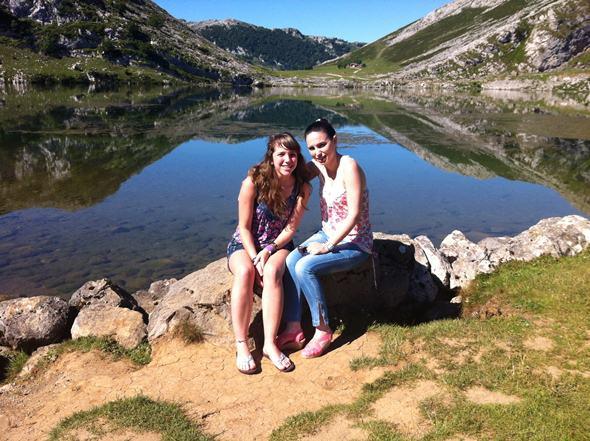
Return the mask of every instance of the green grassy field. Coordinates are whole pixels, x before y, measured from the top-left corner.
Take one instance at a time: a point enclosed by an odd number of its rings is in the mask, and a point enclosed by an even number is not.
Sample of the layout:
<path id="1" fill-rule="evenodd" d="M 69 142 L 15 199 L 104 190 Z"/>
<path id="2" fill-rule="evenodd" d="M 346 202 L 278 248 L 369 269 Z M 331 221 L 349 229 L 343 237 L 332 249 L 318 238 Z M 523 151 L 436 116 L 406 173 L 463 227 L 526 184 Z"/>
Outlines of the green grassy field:
<path id="1" fill-rule="evenodd" d="M 381 335 L 383 343 L 379 357 L 353 360 L 352 369 L 365 369 L 381 366 L 390 369 L 377 381 L 364 385 L 362 394 L 350 405 L 334 406 L 293 416 L 273 432 L 272 440 L 292 440 L 326 430 L 332 422 L 362 431 L 369 440 L 436 440 L 459 439 L 520 440 L 586 440 L 590 429 L 590 255 L 588 250 L 580 255 L 559 260 L 547 257 L 528 263 L 511 262 L 490 275 L 480 276 L 464 295 L 466 308 L 462 319 L 438 321 L 407 327 L 391 324 L 374 324 L 373 331 Z M 404 428 L 401 416 L 388 419 L 379 418 L 383 402 L 404 392 L 415 399 L 407 401 L 419 412 L 421 432 L 409 433 Z M 496 311 L 496 315 L 486 319 L 474 318 L 473 314 L 483 309 Z M 432 388 L 432 393 L 420 401 L 418 391 L 421 384 Z"/>

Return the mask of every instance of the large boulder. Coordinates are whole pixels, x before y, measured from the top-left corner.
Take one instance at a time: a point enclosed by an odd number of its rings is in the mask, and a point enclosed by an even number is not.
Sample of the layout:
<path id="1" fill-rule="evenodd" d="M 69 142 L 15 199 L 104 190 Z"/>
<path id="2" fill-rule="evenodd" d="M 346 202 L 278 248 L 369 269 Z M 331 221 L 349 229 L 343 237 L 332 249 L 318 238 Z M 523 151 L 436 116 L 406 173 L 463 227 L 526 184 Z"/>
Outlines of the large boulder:
<path id="1" fill-rule="evenodd" d="M 419 303 L 427 303 L 433 301 L 440 290 L 432 274 L 433 265 L 438 269 L 439 263 L 436 257 L 436 251 L 428 239 L 423 236 L 413 239 L 407 235 L 395 235 L 380 233 L 375 233 L 375 250 L 379 256 L 379 272 L 389 274 L 390 279 L 393 275 L 393 280 L 389 281 L 381 277 L 379 292 L 380 296 L 386 298 L 384 306 L 391 307 L 396 306 L 403 301 Z M 425 250 L 429 243 L 433 250 Z M 440 276 L 445 280 L 445 276 Z"/>
<path id="2" fill-rule="evenodd" d="M 36 296 L 37 297 L 21 298 L 0 302 L 0 345 L 5 345 L 27 351 L 32 351 L 38 347 L 58 342 L 67 337 L 70 313 L 70 309 L 66 301 L 58 297 Z"/>
<path id="3" fill-rule="evenodd" d="M 146 337 L 146 327 L 141 313 L 123 308 L 101 305 L 85 307 L 77 316 L 71 329 L 72 339 L 89 336 L 111 338 L 122 346 L 129 349 L 133 348 L 140 344 Z"/>
<path id="4" fill-rule="evenodd" d="M 91 305 L 100 305 L 133 309 L 137 308 L 137 301 L 128 293 L 122 288 L 113 283 L 108 279 L 104 278 L 99 280 L 91 281 L 86 282 L 83 286 L 73 293 L 69 301 L 70 306 L 80 310 Z"/>
<path id="5" fill-rule="evenodd" d="M 226 258 L 222 258 L 208 265 L 204 268 L 190 274 L 173 284 L 165 296 L 150 314 L 148 328 L 148 339 L 152 341 L 174 330 L 183 322 L 187 322 L 197 327 L 212 341 L 229 342 L 234 339 L 230 324 L 231 317 L 230 308 L 230 302 L 232 275 L 228 270 Z M 260 310 L 259 302 L 255 301 L 253 316 Z"/>

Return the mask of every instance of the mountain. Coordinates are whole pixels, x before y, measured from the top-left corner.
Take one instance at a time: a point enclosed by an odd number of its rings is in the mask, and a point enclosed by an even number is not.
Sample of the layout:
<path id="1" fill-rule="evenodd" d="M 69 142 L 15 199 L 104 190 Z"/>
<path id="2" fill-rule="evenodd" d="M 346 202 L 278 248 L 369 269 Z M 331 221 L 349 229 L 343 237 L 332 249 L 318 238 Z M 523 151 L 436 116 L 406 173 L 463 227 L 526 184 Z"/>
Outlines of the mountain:
<path id="1" fill-rule="evenodd" d="M 35 0 L 0 0 L 0 56 L 3 62 L 0 66 L 0 78 L 16 85 L 29 82 L 75 82 L 160 82 L 173 81 L 239 83 L 252 82 L 253 72 L 250 66 L 196 34 L 183 22 L 173 17 L 150 0 L 65 0 L 57 1 Z"/>
<path id="2" fill-rule="evenodd" d="M 365 64 L 366 68 L 355 73 L 375 74 L 385 78 L 415 80 L 434 78 L 446 80 L 473 79 L 511 73 L 515 75 L 550 71 L 567 68 L 586 69 L 590 68 L 590 2 L 586 0 L 455 0 L 417 21 L 330 63 L 342 69 L 351 63 Z"/>
<path id="3" fill-rule="evenodd" d="M 345 54 L 364 45 L 358 42 L 351 43 L 341 39 L 318 36 L 305 36 L 299 30 L 291 28 L 281 29 L 270 29 L 235 20 L 210 20 L 199 22 L 191 22 L 187 24 L 199 34 L 220 47 L 253 63 L 281 70 L 293 70 L 308 69 L 318 64 Z"/>

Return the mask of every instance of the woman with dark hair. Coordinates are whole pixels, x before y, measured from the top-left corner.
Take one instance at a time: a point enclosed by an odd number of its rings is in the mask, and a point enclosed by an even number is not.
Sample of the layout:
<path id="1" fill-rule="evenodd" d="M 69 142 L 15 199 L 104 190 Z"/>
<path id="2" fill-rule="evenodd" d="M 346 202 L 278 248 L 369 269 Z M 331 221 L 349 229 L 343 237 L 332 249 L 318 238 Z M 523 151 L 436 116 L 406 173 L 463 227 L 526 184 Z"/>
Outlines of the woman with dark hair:
<path id="1" fill-rule="evenodd" d="M 263 286 L 262 303 L 264 338 L 263 352 L 280 371 L 287 372 L 295 369 L 292 361 L 282 353 L 275 343 L 283 307 L 283 289 L 282 280 L 287 256 L 294 247 L 292 240 L 299 224 L 309 197 L 311 187 L 307 182 L 305 165 L 300 146 L 291 134 L 286 132 L 269 137 L 266 153 L 262 161 L 251 168 L 242 183 L 238 199 L 239 207 L 238 226 L 227 248 L 228 266 L 234 276 L 231 295 L 231 314 L 237 349 L 236 362 L 238 370 L 245 374 L 255 373 L 257 368 L 248 346 L 248 331 L 253 302 L 253 288 L 255 280 Z"/>
<path id="2" fill-rule="evenodd" d="M 308 163 L 308 173 L 313 177 L 320 177 L 320 204 L 322 223 L 322 229 L 308 239 L 288 256 L 286 264 L 293 283 L 285 283 L 285 310 L 283 315 L 286 322 L 286 328 L 277 339 L 277 345 L 282 349 L 300 349 L 305 345 L 305 339 L 301 326 L 301 292 L 305 297 L 311 311 L 312 323 L 315 328 L 314 336 L 302 351 L 302 357 L 311 358 L 320 356 L 326 351 L 332 340 L 332 331 L 329 326 L 326 299 L 320 282 L 319 276 L 351 269 L 365 261 L 372 254 L 372 233 L 369 218 L 369 196 L 364 172 L 353 158 L 341 155 L 337 150 L 337 138 L 335 130 L 327 120 L 319 119 L 307 127 L 304 135 L 308 149 L 312 157 L 312 161 Z"/>

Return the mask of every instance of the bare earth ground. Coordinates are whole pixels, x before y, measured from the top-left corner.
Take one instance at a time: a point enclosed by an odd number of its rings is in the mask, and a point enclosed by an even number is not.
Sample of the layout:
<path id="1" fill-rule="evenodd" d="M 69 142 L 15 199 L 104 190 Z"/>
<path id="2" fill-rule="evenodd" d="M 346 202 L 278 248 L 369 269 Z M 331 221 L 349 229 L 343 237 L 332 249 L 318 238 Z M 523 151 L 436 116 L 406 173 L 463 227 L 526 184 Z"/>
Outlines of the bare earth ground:
<path id="1" fill-rule="evenodd" d="M 127 361 L 113 361 L 101 353 L 68 353 L 61 357 L 46 370 L 27 382 L 0 396 L 0 416 L 2 439 L 19 441 L 45 439 L 50 430 L 62 419 L 76 412 L 117 399 L 143 394 L 152 398 L 180 403 L 189 417 L 202 425 L 204 430 L 222 440 L 250 440 L 267 439 L 273 429 L 282 424 L 285 418 L 303 411 L 314 411 L 326 405 L 351 402 L 357 397 L 363 384 L 375 380 L 383 374 L 383 369 L 351 371 L 348 365 L 351 359 L 362 356 L 376 356 L 381 342 L 377 335 L 370 333 L 337 347 L 320 359 L 303 360 L 298 352 L 291 356 L 297 367 L 295 371 L 287 374 L 279 372 L 266 359 L 262 359 L 262 373 L 250 377 L 236 372 L 233 349 L 226 346 L 215 346 L 209 343 L 186 345 L 178 340 L 169 340 L 158 343 L 153 349 L 152 362 L 147 366 L 138 369 Z M 155 434 L 146 434 L 144 439 L 152 440 Z M 137 440 L 144 438 L 136 434 L 130 438 Z"/>

